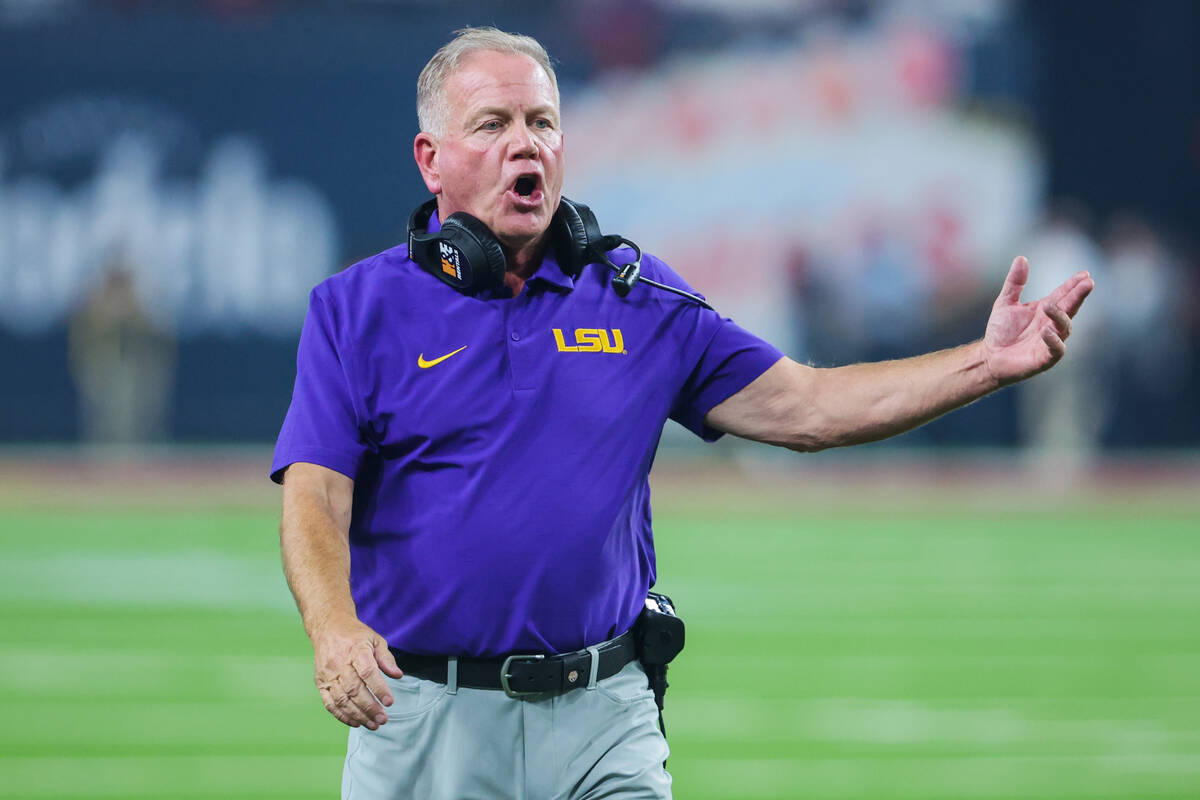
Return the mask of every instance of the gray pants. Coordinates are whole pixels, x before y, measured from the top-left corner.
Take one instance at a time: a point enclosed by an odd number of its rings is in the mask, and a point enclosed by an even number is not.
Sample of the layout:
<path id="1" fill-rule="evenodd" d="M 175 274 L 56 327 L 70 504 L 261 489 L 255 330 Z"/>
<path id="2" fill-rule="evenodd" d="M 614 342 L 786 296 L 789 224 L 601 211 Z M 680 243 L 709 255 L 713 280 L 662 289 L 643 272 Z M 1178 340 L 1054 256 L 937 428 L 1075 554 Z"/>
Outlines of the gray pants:
<path id="1" fill-rule="evenodd" d="M 588 687 L 561 694 L 512 699 L 500 691 L 457 687 L 453 679 L 446 685 L 410 677 L 387 680 L 395 698 L 387 722 L 374 732 L 362 727 L 350 730 L 342 787 L 343 800 L 398 800 L 403 797 L 424 800 L 589 800 L 604 798 L 669 800 L 671 779 L 663 766 L 669 749 L 657 726 L 657 710 L 642 667 L 636 660 L 617 674 Z"/>

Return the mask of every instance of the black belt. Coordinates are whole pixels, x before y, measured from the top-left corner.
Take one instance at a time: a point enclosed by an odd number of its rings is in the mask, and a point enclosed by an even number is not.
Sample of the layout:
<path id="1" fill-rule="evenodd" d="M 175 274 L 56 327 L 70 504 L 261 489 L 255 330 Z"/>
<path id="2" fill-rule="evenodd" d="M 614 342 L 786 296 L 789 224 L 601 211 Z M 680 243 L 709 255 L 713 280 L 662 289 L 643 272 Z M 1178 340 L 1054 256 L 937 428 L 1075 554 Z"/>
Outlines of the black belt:
<path id="1" fill-rule="evenodd" d="M 565 692 L 589 684 L 592 667 L 592 650 L 585 649 L 569 653 L 553 655 L 537 654 L 516 654 L 489 659 L 457 658 L 457 685 L 470 688 L 501 689 L 512 698 L 536 694 Z M 596 680 L 611 677 L 636 658 L 635 642 L 631 631 L 596 647 L 599 655 Z M 421 655 L 390 648 L 401 670 L 415 677 L 446 684 L 448 678 L 448 657 Z"/>

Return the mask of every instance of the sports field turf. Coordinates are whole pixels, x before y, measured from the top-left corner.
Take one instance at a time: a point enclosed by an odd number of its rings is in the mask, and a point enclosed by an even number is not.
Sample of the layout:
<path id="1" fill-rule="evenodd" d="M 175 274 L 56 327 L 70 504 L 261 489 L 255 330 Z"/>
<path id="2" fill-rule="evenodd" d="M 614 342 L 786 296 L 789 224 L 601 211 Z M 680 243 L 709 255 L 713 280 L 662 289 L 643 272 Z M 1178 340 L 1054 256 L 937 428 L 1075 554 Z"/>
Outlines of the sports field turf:
<path id="1" fill-rule="evenodd" d="M 1108 486 L 1054 496 L 1012 479 L 1005 486 L 883 491 L 871 477 L 818 487 L 709 478 L 656 484 L 660 588 L 673 595 L 688 624 L 688 647 L 672 670 L 667 720 L 677 798 L 922 798 L 1199 798 L 1200 781 L 1200 503 L 1185 490 L 1166 496 Z M 48 474 L 0 496 L 0 797 L 325 798 L 337 796 L 345 732 L 320 706 L 311 682 L 310 652 L 277 564 L 275 492 L 268 486 L 213 488 L 191 472 L 146 483 L 136 474 L 90 482 L 68 475 L 48 494 Z"/>

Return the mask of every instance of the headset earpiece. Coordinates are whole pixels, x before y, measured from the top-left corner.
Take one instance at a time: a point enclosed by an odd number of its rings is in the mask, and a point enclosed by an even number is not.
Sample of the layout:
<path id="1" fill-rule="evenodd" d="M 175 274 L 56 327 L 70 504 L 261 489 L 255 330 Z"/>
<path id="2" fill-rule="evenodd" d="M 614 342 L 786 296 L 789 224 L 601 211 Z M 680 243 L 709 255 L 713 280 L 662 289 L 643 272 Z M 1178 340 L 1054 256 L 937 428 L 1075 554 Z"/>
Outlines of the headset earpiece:
<path id="1" fill-rule="evenodd" d="M 558 239 L 555 243 L 560 268 L 572 278 L 577 277 L 584 267 L 591 263 L 608 261 L 606 251 L 603 246 L 604 238 L 594 214 L 588 206 L 562 197 L 555 218 L 555 227 Z"/>
<path id="2" fill-rule="evenodd" d="M 419 206 L 409 218 L 409 256 L 427 271 L 460 292 L 475 294 L 486 289 L 497 289 L 502 286 L 506 267 L 506 260 L 499 242 L 485 224 L 471 215 L 461 212 L 453 214 L 443 221 L 441 229 L 433 233 L 428 233 L 428 224 L 437 208 L 436 198 Z"/>
<path id="3" fill-rule="evenodd" d="M 442 226 L 442 233 L 456 245 L 461 241 L 465 246 L 461 248 L 465 256 L 463 269 L 472 271 L 471 284 L 476 290 L 502 287 L 506 268 L 506 260 L 501 245 L 486 225 L 476 218 L 462 211 L 449 216 Z M 477 258 L 474 251 L 478 251 L 482 256 Z M 477 266 L 481 267 L 476 274 Z"/>

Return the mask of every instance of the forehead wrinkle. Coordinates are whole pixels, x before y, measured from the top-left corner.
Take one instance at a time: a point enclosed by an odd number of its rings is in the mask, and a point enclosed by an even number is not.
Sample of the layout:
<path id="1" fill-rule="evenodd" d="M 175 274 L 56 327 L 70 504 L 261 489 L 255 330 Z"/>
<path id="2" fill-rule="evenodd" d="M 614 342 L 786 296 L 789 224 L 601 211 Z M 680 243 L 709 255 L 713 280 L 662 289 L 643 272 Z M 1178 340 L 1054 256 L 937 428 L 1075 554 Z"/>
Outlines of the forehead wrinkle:
<path id="1" fill-rule="evenodd" d="M 512 106 L 511 96 L 523 94 L 525 89 L 530 88 L 527 82 L 516 81 L 500 84 L 489 82 L 485 77 L 473 86 L 464 86 L 461 95 L 462 105 L 468 108 L 481 106 L 491 108 L 508 108 Z M 533 94 L 536 95 L 528 105 L 538 109 L 556 110 L 557 106 L 553 101 L 552 94 L 542 90 L 550 87 L 538 87 Z M 525 98 L 519 98 L 516 103 L 521 107 L 526 107 Z M 500 98 L 507 98 L 507 102 Z"/>
<path id="2" fill-rule="evenodd" d="M 558 116 L 558 108 L 553 85 L 540 65 L 529 56 L 519 55 L 512 56 L 533 69 L 533 75 L 523 70 L 520 78 L 508 77 L 516 70 L 510 63 L 500 70 L 502 76 L 474 66 L 479 57 L 492 51 L 485 51 L 478 54 L 472 54 L 447 78 L 446 93 L 452 107 L 456 106 L 471 119 L 483 112 L 478 107 L 505 109 L 510 107 L 507 103 L 497 102 L 488 97 L 493 93 L 503 95 L 514 91 L 518 94 L 530 89 L 537 96 L 533 106 L 539 110 L 543 107 Z"/>

